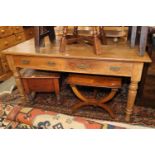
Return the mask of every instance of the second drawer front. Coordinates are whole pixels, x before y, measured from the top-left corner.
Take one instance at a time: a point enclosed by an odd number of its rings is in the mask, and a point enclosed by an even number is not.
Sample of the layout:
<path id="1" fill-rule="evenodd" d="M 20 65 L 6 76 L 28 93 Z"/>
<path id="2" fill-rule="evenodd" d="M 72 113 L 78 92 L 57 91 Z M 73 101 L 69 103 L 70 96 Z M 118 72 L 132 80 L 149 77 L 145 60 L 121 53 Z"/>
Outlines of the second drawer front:
<path id="1" fill-rule="evenodd" d="M 132 64 L 128 63 L 114 62 L 108 61 L 92 60 L 79 60 L 75 59 L 77 60 L 71 60 L 67 61 L 67 64 L 65 69 L 66 71 L 68 67 L 72 72 L 86 73 L 90 74 L 111 75 L 126 76 L 130 76 L 132 71 Z"/>
<path id="2" fill-rule="evenodd" d="M 22 31 L 22 33 L 15 34 L 16 42 L 16 44 L 20 43 L 24 41 L 25 41 L 25 35 Z"/>
<path id="3" fill-rule="evenodd" d="M 57 71 L 73 72 L 78 73 L 94 74 L 107 75 L 126 76 L 131 76 L 132 70 L 132 64 L 128 63 L 103 61 L 91 60 L 86 60 L 68 59 L 61 58 L 35 57 L 16 56 L 14 56 L 14 61 L 16 66 L 21 67 L 28 68 L 41 69 Z"/>

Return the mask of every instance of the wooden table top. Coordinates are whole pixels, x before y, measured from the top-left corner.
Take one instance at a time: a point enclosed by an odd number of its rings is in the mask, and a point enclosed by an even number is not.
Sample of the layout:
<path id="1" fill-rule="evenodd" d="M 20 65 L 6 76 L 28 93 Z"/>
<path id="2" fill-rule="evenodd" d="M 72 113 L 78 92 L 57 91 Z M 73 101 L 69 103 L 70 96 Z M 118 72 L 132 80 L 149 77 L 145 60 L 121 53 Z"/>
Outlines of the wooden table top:
<path id="1" fill-rule="evenodd" d="M 139 56 L 138 53 L 139 50 L 138 47 L 132 49 L 129 44 L 126 43 L 114 44 L 103 45 L 101 46 L 102 54 L 98 55 L 95 54 L 92 46 L 85 44 L 76 44 L 68 45 L 66 46 L 66 50 L 64 53 L 60 53 L 59 50 L 59 39 L 57 39 L 55 43 L 50 43 L 48 39 L 49 38 L 46 38 L 45 45 L 45 47 L 41 47 L 39 51 L 35 49 L 34 39 L 29 40 L 12 47 L 1 52 L 5 54 L 17 55 L 36 56 L 56 57 L 67 58 L 71 58 L 90 59 L 101 60 L 114 61 L 118 61 L 137 62 L 151 62 L 151 60 L 147 53 L 146 52 L 144 56 Z"/>

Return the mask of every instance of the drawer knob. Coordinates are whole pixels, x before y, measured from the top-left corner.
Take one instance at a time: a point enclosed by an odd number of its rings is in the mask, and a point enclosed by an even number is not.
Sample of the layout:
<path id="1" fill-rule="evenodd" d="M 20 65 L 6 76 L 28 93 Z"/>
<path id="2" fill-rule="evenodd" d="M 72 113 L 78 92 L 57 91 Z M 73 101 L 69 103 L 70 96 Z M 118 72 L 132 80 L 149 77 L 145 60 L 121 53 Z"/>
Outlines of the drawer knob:
<path id="1" fill-rule="evenodd" d="M 30 63 L 30 60 L 21 60 L 21 63 L 24 65 L 26 65 Z"/>
<path id="2" fill-rule="evenodd" d="M 85 69 L 89 68 L 89 65 L 85 64 L 79 64 L 76 66 L 80 69 Z"/>
<path id="3" fill-rule="evenodd" d="M 4 31 L 2 28 L 1 33 L 5 33 L 5 29 Z"/>
<path id="4" fill-rule="evenodd" d="M 49 61 L 47 63 L 48 66 L 55 66 L 57 64 L 55 62 Z"/>
<path id="5" fill-rule="evenodd" d="M 113 71 L 119 71 L 121 68 L 122 67 L 116 66 L 110 66 L 110 70 Z"/>

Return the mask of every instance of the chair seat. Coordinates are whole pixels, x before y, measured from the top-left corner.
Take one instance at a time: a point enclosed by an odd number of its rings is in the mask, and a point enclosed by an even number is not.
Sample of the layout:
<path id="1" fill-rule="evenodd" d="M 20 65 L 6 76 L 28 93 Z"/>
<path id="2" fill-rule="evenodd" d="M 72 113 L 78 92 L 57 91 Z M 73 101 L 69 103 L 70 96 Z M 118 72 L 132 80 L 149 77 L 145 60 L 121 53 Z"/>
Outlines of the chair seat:
<path id="1" fill-rule="evenodd" d="M 104 76 L 88 75 L 74 74 L 70 74 L 69 77 L 68 77 L 66 82 L 69 84 L 76 85 L 86 86 L 99 87 L 114 88 L 120 88 L 121 86 L 121 78 L 109 77 Z"/>

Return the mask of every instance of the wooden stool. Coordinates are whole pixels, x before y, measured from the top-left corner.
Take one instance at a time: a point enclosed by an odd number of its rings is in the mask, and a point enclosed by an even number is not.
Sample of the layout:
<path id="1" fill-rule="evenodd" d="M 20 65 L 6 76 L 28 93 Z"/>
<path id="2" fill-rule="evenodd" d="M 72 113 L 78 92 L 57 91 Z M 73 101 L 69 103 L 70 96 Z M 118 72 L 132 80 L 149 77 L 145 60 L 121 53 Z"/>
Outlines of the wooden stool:
<path id="1" fill-rule="evenodd" d="M 73 35 L 68 35 L 68 26 L 64 26 L 63 28 L 63 32 L 62 37 L 60 41 L 60 52 L 64 52 L 65 50 L 65 48 L 66 44 L 70 44 L 75 43 L 82 41 L 87 41 L 88 43 L 93 45 L 94 47 L 95 54 L 101 54 L 100 46 L 102 42 L 102 44 L 106 44 L 106 39 L 104 31 L 103 26 L 99 26 L 99 35 L 98 32 L 98 27 L 96 26 L 92 26 L 93 31 L 93 35 L 91 36 L 86 36 L 82 35 L 84 36 L 78 34 L 78 26 L 74 26 Z"/>
<path id="2" fill-rule="evenodd" d="M 56 95 L 57 101 L 58 102 L 60 102 L 60 98 L 59 91 L 60 93 L 59 86 L 59 81 L 60 75 L 59 73 L 55 73 L 46 71 L 41 71 L 37 70 L 27 69 L 22 75 L 22 81 L 25 92 L 27 95 L 31 93 L 32 92 L 52 92 L 54 91 Z"/>
<path id="3" fill-rule="evenodd" d="M 117 91 L 121 86 L 121 79 L 119 78 L 110 77 L 100 76 L 88 75 L 74 74 L 70 74 L 67 79 L 66 81 L 71 87 L 73 91 L 78 98 L 84 102 L 73 105 L 72 110 L 74 112 L 80 108 L 84 106 L 90 105 L 97 106 L 102 108 L 108 112 L 112 118 L 114 118 L 114 114 L 110 108 L 106 105 L 104 104 L 113 98 Z M 96 95 L 95 94 L 93 99 L 89 98 L 81 94 L 79 90 L 77 89 L 76 85 L 84 86 L 101 87 L 107 88 L 111 88 L 111 92 L 106 96 L 102 98 L 99 100 L 96 99 Z"/>

